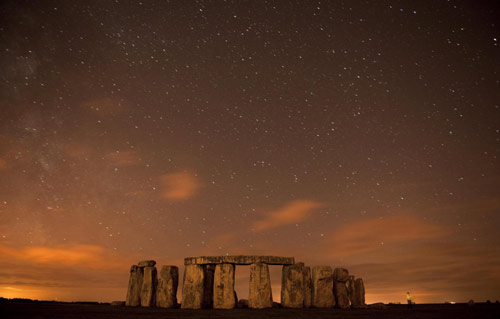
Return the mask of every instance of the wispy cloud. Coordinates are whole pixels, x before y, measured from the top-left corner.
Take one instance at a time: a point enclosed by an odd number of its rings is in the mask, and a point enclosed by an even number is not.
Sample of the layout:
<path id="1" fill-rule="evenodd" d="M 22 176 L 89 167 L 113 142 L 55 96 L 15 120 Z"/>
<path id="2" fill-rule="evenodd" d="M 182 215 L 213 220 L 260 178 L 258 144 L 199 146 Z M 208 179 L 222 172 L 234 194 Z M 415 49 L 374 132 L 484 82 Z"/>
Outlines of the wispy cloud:
<path id="1" fill-rule="evenodd" d="M 196 174 L 183 171 L 182 172 L 178 172 L 167 174 L 160 176 L 160 182 L 162 186 L 162 197 L 169 200 L 180 201 L 186 200 L 194 196 L 197 192 L 201 186 L 201 183 L 196 175 Z"/>
<path id="2" fill-rule="evenodd" d="M 268 212 L 264 218 L 258 221 L 254 222 L 252 226 L 252 230 L 257 231 L 263 231 L 295 223 L 302 222 L 308 219 L 313 210 L 323 206 L 323 204 L 315 201 L 309 200 L 295 200 L 288 203 L 284 206 L 274 211 Z"/>
<path id="3" fill-rule="evenodd" d="M 329 245 L 336 248 L 332 252 L 335 256 L 356 254 L 368 252 L 378 249 L 381 245 L 440 237 L 448 233 L 448 229 L 444 227 L 422 221 L 412 216 L 403 215 L 401 216 L 364 220 L 344 226 L 334 233 L 330 238 Z"/>
<path id="4" fill-rule="evenodd" d="M 104 158 L 112 165 L 119 167 L 125 167 L 132 166 L 140 164 L 142 160 L 140 156 L 137 152 L 128 150 L 116 150 L 118 151 L 111 152 L 105 155 Z"/>
<path id="5" fill-rule="evenodd" d="M 78 143 L 68 143 L 63 146 L 63 152 L 64 152 L 66 156 L 68 156 L 72 158 L 82 158 L 90 156 L 92 153 L 92 148 L 89 146 L 84 144 Z"/>

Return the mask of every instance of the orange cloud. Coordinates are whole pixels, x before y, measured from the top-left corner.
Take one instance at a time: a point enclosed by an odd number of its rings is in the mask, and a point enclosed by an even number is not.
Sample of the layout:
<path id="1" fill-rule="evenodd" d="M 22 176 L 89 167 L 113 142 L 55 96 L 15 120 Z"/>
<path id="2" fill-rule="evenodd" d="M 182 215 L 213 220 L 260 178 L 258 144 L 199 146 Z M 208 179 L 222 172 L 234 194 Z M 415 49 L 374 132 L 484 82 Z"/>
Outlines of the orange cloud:
<path id="1" fill-rule="evenodd" d="M 133 166 L 139 164 L 142 160 L 137 152 L 125 150 L 126 151 L 119 151 L 119 150 L 107 154 L 105 155 L 105 159 L 109 161 L 112 165 L 116 166 L 121 167 Z"/>
<path id="2" fill-rule="evenodd" d="M 33 156 L 27 148 L 22 145 L 18 144 L 10 144 L 2 143 L 0 139 L 0 154 L 3 158 L 1 160 L 5 166 L 2 168 L 5 169 L 21 164 L 31 163 L 33 159 Z"/>
<path id="3" fill-rule="evenodd" d="M 201 184 L 195 174 L 193 174 L 186 172 L 177 172 L 175 173 L 167 174 L 160 176 L 160 181 L 163 188 L 162 197 L 169 200 L 173 200 L 180 201 L 188 199 L 195 195 L 195 194 L 201 186 Z"/>
<path id="4" fill-rule="evenodd" d="M 73 158 L 80 158 L 88 156 L 92 153 L 92 149 L 88 146 L 83 144 L 73 143 L 68 143 L 63 146 L 63 150 L 66 155 Z"/>
<path id="5" fill-rule="evenodd" d="M 0 254 L 5 258 L 39 264 L 70 266 L 81 266 L 93 269 L 108 269 L 123 268 L 123 258 L 111 252 L 100 246 L 76 244 L 70 245 L 61 245 L 52 247 L 46 246 L 34 246 L 12 247 L 0 245 Z"/>
<path id="6" fill-rule="evenodd" d="M 329 246 L 336 248 L 331 252 L 336 256 L 349 255 L 372 251 L 377 249 L 382 245 L 423 239 L 436 238 L 448 234 L 448 229 L 444 227 L 420 221 L 416 218 L 409 216 L 395 216 L 393 217 L 365 220 L 353 223 L 343 227 L 331 236 Z"/>
<path id="7" fill-rule="evenodd" d="M 321 203 L 309 200 L 296 200 L 290 202 L 278 210 L 267 213 L 267 215 L 264 219 L 254 222 L 252 226 L 252 230 L 257 231 L 262 231 L 278 227 L 295 223 L 301 222 L 309 218 L 311 211 L 324 205 Z"/>

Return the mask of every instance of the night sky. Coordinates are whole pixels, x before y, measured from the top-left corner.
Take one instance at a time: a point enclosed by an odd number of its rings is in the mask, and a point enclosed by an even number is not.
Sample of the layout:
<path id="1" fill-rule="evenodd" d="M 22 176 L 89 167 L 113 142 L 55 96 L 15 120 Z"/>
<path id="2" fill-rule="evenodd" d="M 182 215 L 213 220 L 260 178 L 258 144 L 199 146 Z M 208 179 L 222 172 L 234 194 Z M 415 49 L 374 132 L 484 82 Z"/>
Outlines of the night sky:
<path id="1" fill-rule="evenodd" d="M 125 299 L 130 265 L 147 258 L 182 268 L 184 256 L 241 254 L 292 256 L 308 265 L 343 266 L 365 281 L 368 302 L 404 302 L 406 290 L 411 292 L 416 303 L 500 299 L 500 160 L 500 11 L 497 1 L 179 1 L 9 1 L 0 4 L 0 296 L 44 299 L 113 301 Z M 249 267 L 236 268 L 238 297 L 248 296 Z M 279 301 L 281 267 L 272 266 L 274 301 Z"/>

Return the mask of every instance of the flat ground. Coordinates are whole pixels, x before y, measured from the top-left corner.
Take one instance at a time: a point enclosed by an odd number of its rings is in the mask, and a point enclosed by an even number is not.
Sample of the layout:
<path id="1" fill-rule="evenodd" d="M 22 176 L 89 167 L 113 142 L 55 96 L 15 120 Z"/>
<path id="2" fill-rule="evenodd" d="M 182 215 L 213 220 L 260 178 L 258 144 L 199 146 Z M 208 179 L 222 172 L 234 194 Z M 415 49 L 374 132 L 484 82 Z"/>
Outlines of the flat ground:
<path id="1" fill-rule="evenodd" d="M 350 310 L 328 309 L 272 309 L 262 310 L 246 309 L 224 310 L 192 310 L 124 307 L 101 304 L 96 305 L 82 304 L 48 303 L 10 302 L 0 302 L 0 318 L 88 318 L 106 319 L 149 318 L 257 318 L 261 319 L 268 318 L 336 318 L 340 319 L 369 318 L 386 318 L 425 319 L 462 318 L 466 319 L 479 318 L 500 318 L 500 306 L 495 304 L 478 304 L 470 306 L 464 304 L 450 305 L 415 305 L 413 309 L 407 310 L 405 305 L 392 305 L 385 309 L 356 309 Z"/>

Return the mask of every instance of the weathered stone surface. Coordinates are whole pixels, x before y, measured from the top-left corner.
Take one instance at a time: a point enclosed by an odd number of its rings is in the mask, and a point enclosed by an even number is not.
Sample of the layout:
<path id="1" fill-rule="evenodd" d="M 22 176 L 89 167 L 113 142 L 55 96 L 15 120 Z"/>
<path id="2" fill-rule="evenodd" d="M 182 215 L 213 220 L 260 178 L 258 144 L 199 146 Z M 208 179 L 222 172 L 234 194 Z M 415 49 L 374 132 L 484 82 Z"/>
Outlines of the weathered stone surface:
<path id="1" fill-rule="evenodd" d="M 128 289 L 126 299 L 126 303 L 125 301 L 126 306 L 141 306 L 141 292 L 143 281 L 143 269 L 133 264 L 130 269 L 130 274 L 129 278 Z"/>
<path id="2" fill-rule="evenodd" d="M 217 264 L 215 270 L 213 286 L 213 308 L 218 309 L 232 309 L 236 307 L 236 303 L 234 287 L 235 277 L 235 266 L 232 264 L 223 263 L 221 264 Z"/>
<path id="3" fill-rule="evenodd" d="M 273 265 L 291 265 L 295 263 L 294 258 L 292 257 L 265 256 L 258 256 L 240 255 L 235 256 L 209 256 L 191 257 L 185 258 L 184 265 L 199 264 L 212 264 L 229 263 L 239 265 L 248 265 L 256 263 L 263 263 Z"/>
<path id="4" fill-rule="evenodd" d="M 214 278 L 215 271 L 216 265 L 208 264 L 206 265 L 202 265 L 204 272 L 204 289 L 203 308 L 213 308 Z"/>
<path id="5" fill-rule="evenodd" d="M 354 299 L 356 300 L 357 306 L 358 307 L 366 307 L 365 298 L 365 290 L 364 283 L 362 278 L 357 278 L 354 283 L 355 289 L 355 295 Z"/>
<path id="6" fill-rule="evenodd" d="M 156 306 L 164 308 L 175 308 L 177 305 L 177 300 L 178 276 L 178 267 L 174 266 L 163 266 L 160 271 L 158 278 L 157 290 L 156 297 Z"/>
<path id="7" fill-rule="evenodd" d="M 152 260 L 147 260 L 143 261 L 140 261 L 138 264 L 139 267 L 154 267 L 156 265 L 156 261 Z"/>
<path id="8" fill-rule="evenodd" d="M 348 296 L 347 292 L 346 283 L 344 282 L 338 281 L 334 281 L 334 289 L 335 303 L 337 308 L 344 309 L 348 309 L 350 305 Z"/>
<path id="9" fill-rule="evenodd" d="M 335 268 L 333 277 L 335 281 L 344 282 L 346 282 L 349 278 L 349 273 L 347 269 L 343 268 Z"/>
<path id="10" fill-rule="evenodd" d="M 255 263 L 250 265 L 250 273 L 249 296 L 249 307 L 252 308 L 262 309 L 263 308 L 272 308 L 273 304 L 270 278 L 269 269 L 268 265 L 263 263 Z"/>
<path id="11" fill-rule="evenodd" d="M 332 267 L 328 266 L 316 266 L 312 268 L 312 307 L 321 308 L 332 308 L 335 304 L 333 293 L 333 274 Z"/>
<path id="12" fill-rule="evenodd" d="M 306 266 L 304 270 L 305 281 L 304 282 L 305 293 L 304 300 L 304 308 L 308 308 L 311 307 L 312 303 L 312 283 L 311 272 L 311 268 Z"/>
<path id="13" fill-rule="evenodd" d="M 204 280 L 205 276 L 204 267 L 201 265 L 186 265 L 184 274 L 183 283 L 182 299 L 181 308 L 186 309 L 199 309 L 203 308 L 204 302 Z"/>
<path id="14" fill-rule="evenodd" d="M 305 301 L 305 267 L 303 263 L 295 263 L 297 264 L 283 266 L 282 273 L 281 296 L 281 303 L 282 307 L 287 308 L 303 308 Z"/>
<path id="15" fill-rule="evenodd" d="M 351 275 L 350 275 L 346 283 L 347 293 L 349 301 L 350 301 L 351 307 L 356 307 L 355 292 L 355 277 Z"/>
<path id="16" fill-rule="evenodd" d="M 143 267 L 144 271 L 143 276 L 143 280 L 141 292 L 141 306 L 146 307 L 154 307 L 156 303 L 156 296 L 157 276 L 157 272 L 156 267 L 151 267 Z"/>

